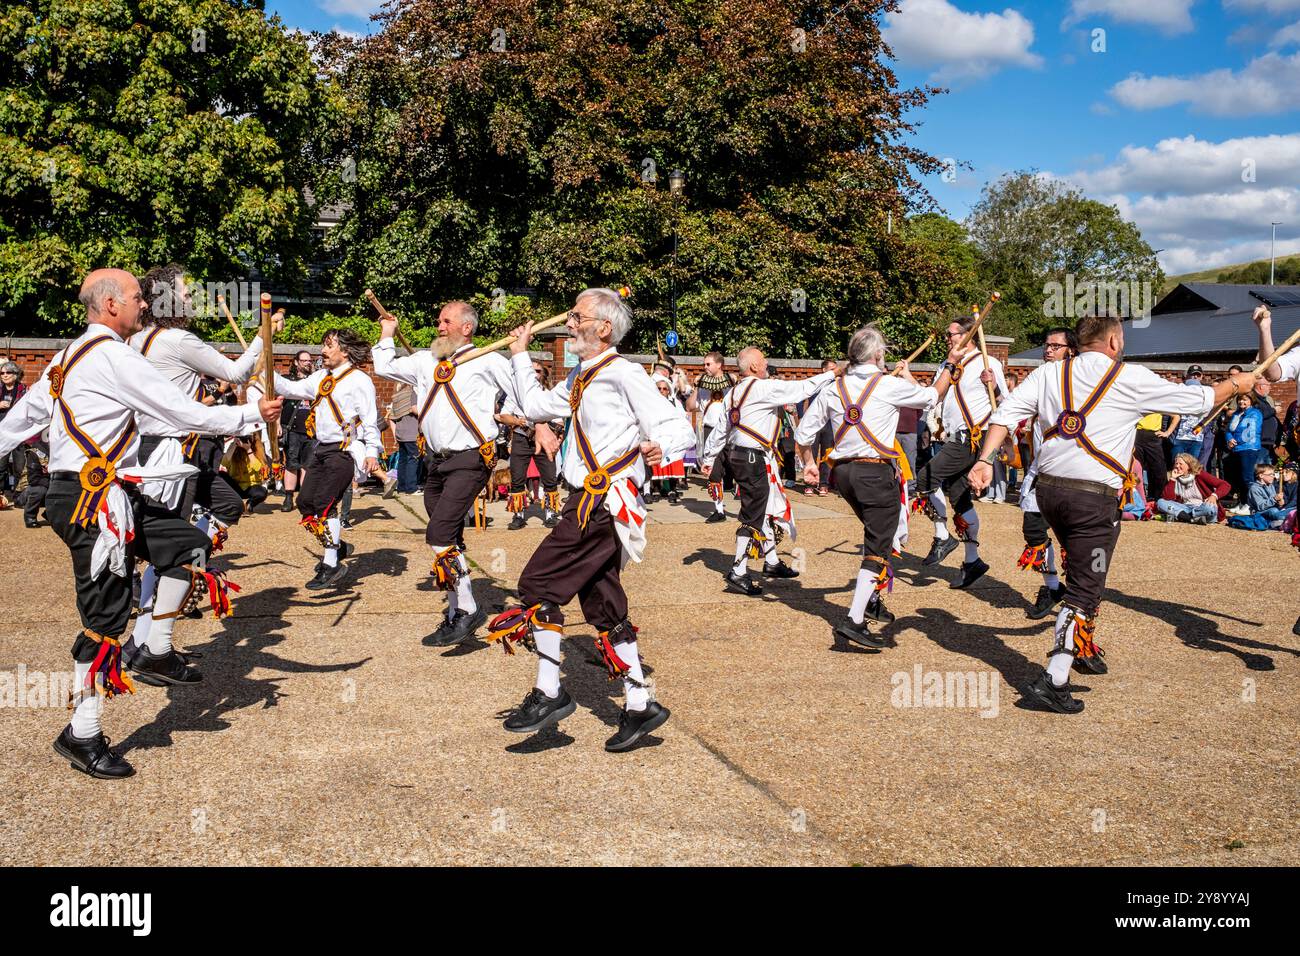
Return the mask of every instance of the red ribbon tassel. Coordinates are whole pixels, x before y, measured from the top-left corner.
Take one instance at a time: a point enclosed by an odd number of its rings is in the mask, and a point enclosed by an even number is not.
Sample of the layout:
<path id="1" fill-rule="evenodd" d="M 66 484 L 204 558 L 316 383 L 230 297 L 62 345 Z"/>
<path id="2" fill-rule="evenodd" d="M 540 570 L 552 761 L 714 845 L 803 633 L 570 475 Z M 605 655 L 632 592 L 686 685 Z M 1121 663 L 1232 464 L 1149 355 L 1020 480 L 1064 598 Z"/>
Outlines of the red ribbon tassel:
<path id="1" fill-rule="evenodd" d="M 608 639 L 608 632 L 599 632 L 595 642 L 605 664 L 610 680 L 613 680 L 626 674 L 629 670 L 629 666 L 618 657 Z"/>

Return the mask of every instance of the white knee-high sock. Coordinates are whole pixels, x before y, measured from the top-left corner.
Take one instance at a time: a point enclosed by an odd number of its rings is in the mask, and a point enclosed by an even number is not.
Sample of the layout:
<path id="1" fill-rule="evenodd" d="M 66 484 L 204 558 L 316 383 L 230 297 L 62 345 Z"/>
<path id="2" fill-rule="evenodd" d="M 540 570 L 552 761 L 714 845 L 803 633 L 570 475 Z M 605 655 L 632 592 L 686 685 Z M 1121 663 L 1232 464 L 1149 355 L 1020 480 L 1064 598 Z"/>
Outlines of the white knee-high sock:
<path id="1" fill-rule="evenodd" d="M 458 610 L 463 610 L 469 614 L 473 614 L 478 608 L 472 592 L 472 582 L 467 570 L 457 582 L 455 592 Z"/>
<path id="2" fill-rule="evenodd" d="M 1054 636 L 1064 628 L 1066 629 L 1064 646 L 1061 651 L 1053 653 L 1048 662 L 1047 671 L 1054 686 L 1061 687 L 1068 683 L 1069 674 L 1073 659 L 1073 636 L 1076 625 L 1074 608 L 1063 606 L 1058 614 L 1054 631 Z"/>
<path id="3" fill-rule="evenodd" d="M 140 609 L 132 634 L 124 646 L 124 650 L 132 653 L 135 647 L 143 646 L 149 634 L 152 621 L 152 614 L 157 578 L 156 571 L 152 565 L 147 565 L 141 576 Z"/>
<path id="4" fill-rule="evenodd" d="M 645 709 L 649 700 L 649 694 L 647 688 L 635 686 L 629 678 L 643 684 L 645 680 L 638 652 L 637 642 L 632 641 L 613 645 L 614 653 L 629 667 L 624 679 L 624 686 L 626 698 L 626 706 L 629 711 L 640 711 Z"/>
<path id="5" fill-rule="evenodd" d="M 327 518 L 327 527 L 333 546 L 325 548 L 324 561 L 326 566 L 332 568 L 338 565 L 339 544 L 341 546 L 341 520 L 335 517 Z"/>
<path id="6" fill-rule="evenodd" d="M 875 589 L 876 575 L 865 568 L 861 568 L 858 573 L 849 613 L 850 620 L 860 625 L 863 621 L 865 610 Z"/>
<path id="7" fill-rule="evenodd" d="M 102 701 L 96 689 L 80 697 L 73 712 L 71 723 L 73 736 L 80 739 L 97 738 L 101 733 L 101 711 Z M 93 662 L 75 662 L 75 685 L 74 694 L 79 693 L 85 689 L 86 678 L 90 671 Z"/>
<path id="8" fill-rule="evenodd" d="M 767 536 L 763 546 L 764 558 L 764 562 L 768 567 L 775 566 L 778 562 L 778 557 L 772 523 L 770 518 L 764 518 L 763 533 Z"/>
<path id="9" fill-rule="evenodd" d="M 1053 590 L 1059 587 L 1060 583 L 1055 562 L 1055 552 L 1054 543 L 1049 539 L 1045 549 L 1045 565 L 1047 570 L 1044 573 L 1044 582 L 1046 586 Z"/>
<path id="10" fill-rule="evenodd" d="M 536 687 L 551 698 L 558 696 L 560 689 L 560 669 L 562 633 L 538 626 L 534 631 L 534 637 L 538 652 L 538 672 Z"/>
<path id="11" fill-rule="evenodd" d="M 713 502 L 714 506 L 716 512 L 720 514 L 724 513 L 724 502 L 722 497 L 720 496 L 717 500 Z"/>
<path id="12" fill-rule="evenodd" d="M 968 535 L 971 540 L 965 541 L 965 561 L 969 563 L 979 559 L 979 518 L 976 509 L 972 508 L 962 514 L 962 518 L 968 523 Z"/>
<path id="13" fill-rule="evenodd" d="M 173 614 L 165 618 L 154 617 L 144 646 L 152 656 L 166 655 L 172 648 L 172 636 L 176 619 L 173 612 L 178 611 L 190 589 L 189 581 L 164 576 L 158 582 L 154 609 L 157 614 Z"/>
<path id="14" fill-rule="evenodd" d="M 737 535 L 736 546 L 735 563 L 733 567 L 733 573 L 736 575 L 742 575 L 747 572 L 748 556 L 747 554 L 752 538 Z"/>

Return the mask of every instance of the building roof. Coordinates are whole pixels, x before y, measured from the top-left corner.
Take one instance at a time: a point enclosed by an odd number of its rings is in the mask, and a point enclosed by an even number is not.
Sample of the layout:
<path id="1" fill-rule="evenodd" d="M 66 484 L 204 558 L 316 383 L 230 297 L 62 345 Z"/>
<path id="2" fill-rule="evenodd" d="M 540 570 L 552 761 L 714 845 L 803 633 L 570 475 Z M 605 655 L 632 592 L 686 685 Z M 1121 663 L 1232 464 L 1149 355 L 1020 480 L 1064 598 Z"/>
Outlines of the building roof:
<path id="1" fill-rule="evenodd" d="M 1150 318 L 1125 320 L 1125 357 L 1135 359 L 1193 358 L 1254 356 L 1258 345 L 1257 331 L 1251 317 L 1255 308 L 1264 300 L 1270 303 L 1274 343 L 1279 344 L 1300 328 L 1300 286 L 1235 285 L 1199 283 L 1181 283 L 1152 308 Z M 1012 360 L 1041 358 L 1041 349 L 1031 349 L 1012 356 Z"/>

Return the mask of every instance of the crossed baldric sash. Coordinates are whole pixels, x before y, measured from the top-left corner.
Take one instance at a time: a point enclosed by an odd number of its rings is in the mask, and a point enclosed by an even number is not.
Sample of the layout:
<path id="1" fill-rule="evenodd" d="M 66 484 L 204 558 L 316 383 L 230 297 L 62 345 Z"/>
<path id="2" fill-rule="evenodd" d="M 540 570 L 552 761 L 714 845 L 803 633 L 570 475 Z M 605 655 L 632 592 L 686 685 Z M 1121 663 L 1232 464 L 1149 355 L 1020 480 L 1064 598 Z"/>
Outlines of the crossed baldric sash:
<path id="1" fill-rule="evenodd" d="M 486 466 L 490 468 L 495 457 L 495 442 L 487 439 L 478 428 L 451 384 L 457 369 L 456 357 L 473 348 L 472 343 L 467 343 L 455 352 L 449 360 L 443 360 L 436 363 L 433 375 L 433 384 L 417 416 L 417 423 L 422 424 L 424 418 L 431 408 L 439 393 L 445 394 L 453 410 L 465 428 L 473 435 L 479 446 L 479 452 Z M 422 431 L 416 443 L 418 451 L 422 456 L 428 445 Z"/>
<path id="2" fill-rule="evenodd" d="M 192 458 L 201 436 L 195 432 L 190 432 L 182 441 L 182 454 L 185 459 Z M 154 327 L 147 335 L 142 345 L 141 354 L 147 356 L 150 348 L 159 334 L 163 331 L 163 327 Z M 203 395 L 202 381 L 200 380 L 193 397 L 197 401 L 202 399 Z"/>
<path id="3" fill-rule="evenodd" d="M 83 490 L 69 522 L 87 528 L 96 522 L 99 506 L 108 488 L 116 478 L 116 467 L 136 433 L 133 415 L 122 433 L 105 452 L 77 423 L 73 412 L 61 397 L 68 375 L 89 352 L 114 336 L 103 335 L 84 343 L 69 356 L 66 351 L 62 363 L 51 368 L 49 374 L 49 390 L 67 433 L 88 458 L 79 475 Z"/>
<path id="4" fill-rule="evenodd" d="M 910 481 L 912 477 L 910 466 L 897 439 L 892 447 L 886 446 L 875 436 L 866 424 L 863 415 L 864 407 L 881 380 L 886 377 L 884 372 L 878 372 L 869 378 L 856 402 L 851 401 L 845 375 L 837 379 L 836 386 L 844 409 L 843 420 L 834 435 L 832 445 L 823 456 L 822 461 L 827 461 L 838 447 L 843 438 L 852 431 L 856 431 L 865 443 L 877 452 L 880 457 L 896 465 L 905 480 Z"/>
<path id="5" fill-rule="evenodd" d="M 586 389 L 598 374 L 620 356 L 614 353 L 575 375 L 571 383 L 569 400 L 576 446 L 588 474 L 583 483 L 583 493 L 579 501 L 578 514 L 579 527 L 584 530 L 591 515 L 609 491 L 614 477 L 632 465 L 642 455 L 639 444 L 602 466 L 597 459 L 583 428 L 578 414 L 581 401 Z"/>
<path id="6" fill-rule="evenodd" d="M 729 428 L 739 431 L 747 435 L 755 441 L 767 452 L 771 453 L 779 459 L 780 455 L 776 445 L 777 439 L 780 435 L 781 421 L 780 410 L 774 410 L 776 420 L 771 437 L 765 437 L 742 423 L 741 418 L 741 409 L 759 379 L 755 378 L 750 380 L 749 384 L 738 398 L 733 390 L 731 397 L 727 418 Z"/>
<path id="7" fill-rule="evenodd" d="M 1062 411 L 1055 424 L 1044 431 L 1043 440 L 1058 438 L 1076 442 L 1088 455 L 1108 469 L 1124 479 L 1123 493 L 1127 497 L 1135 485 L 1130 470 L 1098 448 L 1086 435 L 1087 416 L 1099 403 L 1104 395 L 1117 379 L 1124 363 L 1112 359 L 1112 365 L 1102 377 L 1082 406 L 1076 410 L 1073 399 L 1072 364 L 1075 358 L 1069 357 L 1062 361 L 1061 379 Z"/>
<path id="8" fill-rule="evenodd" d="M 976 358 L 982 353 L 975 351 L 952 372 L 952 391 L 956 398 L 960 412 L 969 434 L 969 442 L 972 450 L 978 452 L 983 429 L 991 417 L 992 409 L 980 422 L 976 423 L 962 392 L 959 384 L 965 369 Z"/>
<path id="9" fill-rule="evenodd" d="M 344 436 L 340 444 L 340 450 L 346 450 L 351 441 L 351 433 L 344 421 L 342 412 L 332 395 L 339 382 L 355 371 L 355 366 L 351 366 L 335 379 L 333 372 L 327 372 L 318 384 L 316 394 L 311 403 L 305 425 L 306 434 L 313 439 L 316 435 L 315 415 L 318 405 L 324 401 L 338 424 Z"/>

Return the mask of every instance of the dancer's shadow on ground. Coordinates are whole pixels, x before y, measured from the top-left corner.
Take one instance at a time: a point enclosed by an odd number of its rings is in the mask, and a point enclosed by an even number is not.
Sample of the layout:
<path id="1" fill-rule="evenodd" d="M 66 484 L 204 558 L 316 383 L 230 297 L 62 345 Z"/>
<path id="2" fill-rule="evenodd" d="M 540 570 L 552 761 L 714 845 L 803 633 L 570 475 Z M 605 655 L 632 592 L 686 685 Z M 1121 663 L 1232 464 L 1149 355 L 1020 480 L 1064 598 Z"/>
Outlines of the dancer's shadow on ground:
<path id="1" fill-rule="evenodd" d="M 408 556 L 405 550 L 393 548 L 380 548 L 369 551 L 361 551 L 348 559 L 349 571 L 346 584 L 353 587 L 368 577 L 375 576 L 401 577 L 406 571 L 408 566 Z"/>
<path id="2" fill-rule="evenodd" d="M 1262 653 L 1253 653 L 1242 648 L 1285 654 L 1300 657 L 1300 650 L 1222 633 L 1217 619 L 1230 621 L 1258 628 L 1263 626 L 1261 622 L 1244 619 L 1223 612 L 1107 589 L 1106 597 L 1118 605 L 1149 616 L 1174 626 L 1176 637 L 1190 648 L 1217 653 L 1226 653 L 1238 656 L 1247 669 L 1259 671 L 1275 670 L 1274 658 Z"/>
<path id="3" fill-rule="evenodd" d="M 138 684 L 138 693 L 167 695 L 167 702 L 152 723 L 139 728 L 120 743 L 120 751 L 171 746 L 175 733 L 194 731 L 220 731 L 231 727 L 224 715 L 252 706 L 275 707 L 282 696 L 279 677 L 255 679 L 249 675 L 258 668 L 287 674 L 347 672 L 368 663 L 369 657 L 348 663 L 321 665 L 286 659 L 270 652 L 270 648 L 286 640 L 282 632 L 290 625 L 284 613 L 295 607 L 316 607 L 325 602 L 297 599 L 298 588 L 281 587 L 262 590 L 239 600 L 237 609 L 242 616 L 223 618 L 224 630 L 206 643 L 194 648 L 203 654 L 204 680 L 194 685 L 157 688 Z M 184 640 L 184 627 L 178 629 L 178 638 Z"/>
<path id="4" fill-rule="evenodd" d="M 929 586 L 947 589 L 953 583 L 961 579 L 960 559 L 954 567 L 945 563 L 929 566 L 922 564 L 923 557 L 905 553 L 893 560 L 896 580 L 911 587 L 922 588 Z M 1031 606 L 1013 585 L 993 576 L 993 567 L 963 592 L 1000 610 L 1015 609 L 1023 610 Z M 957 552 L 945 559 L 952 562 Z"/>

